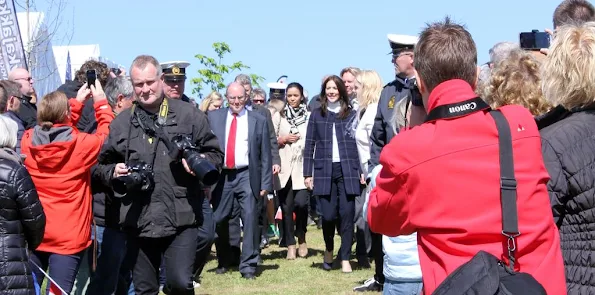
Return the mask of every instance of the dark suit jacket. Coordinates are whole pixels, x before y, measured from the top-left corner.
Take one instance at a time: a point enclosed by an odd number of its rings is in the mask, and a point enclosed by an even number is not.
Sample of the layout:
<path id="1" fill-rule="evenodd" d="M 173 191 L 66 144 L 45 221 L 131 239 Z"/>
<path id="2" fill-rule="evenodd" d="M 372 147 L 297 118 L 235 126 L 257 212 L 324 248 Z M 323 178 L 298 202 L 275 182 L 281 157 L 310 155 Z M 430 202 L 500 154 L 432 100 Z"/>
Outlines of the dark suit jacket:
<path id="1" fill-rule="evenodd" d="M 280 159 L 277 138 L 274 127 L 271 114 L 269 110 L 265 107 L 258 105 L 251 105 L 253 110 L 261 115 L 266 118 L 269 132 L 269 137 L 271 150 L 270 151 L 272 158 L 272 165 L 281 165 L 281 161 Z"/>
<path id="2" fill-rule="evenodd" d="M 356 112 L 352 110 L 349 116 L 342 120 L 338 118 L 336 113 L 328 112 L 323 118 L 320 107 L 312 112 L 309 119 L 304 152 L 304 156 L 303 173 L 305 178 L 313 176 L 314 184 L 313 195 L 331 195 L 332 160 L 333 123 L 335 124 L 338 147 L 346 193 L 349 195 L 359 195 L 361 191 L 360 181 L 361 167 L 353 130 L 350 130 L 355 119 Z"/>
<path id="3" fill-rule="evenodd" d="M 249 146 L 248 150 L 249 156 L 249 172 L 251 189 L 255 197 L 259 196 L 261 190 L 266 190 L 271 193 L 273 189 L 272 178 L 272 164 L 268 125 L 265 117 L 253 111 L 247 111 L 249 130 L 248 136 L 249 142 Z M 221 109 L 208 112 L 209 121 L 212 131 L 218 139 L 221 150 L 225 152 L 226 142 L 226 122 L 229 112 L 229 108 L 223 108 Z"/>

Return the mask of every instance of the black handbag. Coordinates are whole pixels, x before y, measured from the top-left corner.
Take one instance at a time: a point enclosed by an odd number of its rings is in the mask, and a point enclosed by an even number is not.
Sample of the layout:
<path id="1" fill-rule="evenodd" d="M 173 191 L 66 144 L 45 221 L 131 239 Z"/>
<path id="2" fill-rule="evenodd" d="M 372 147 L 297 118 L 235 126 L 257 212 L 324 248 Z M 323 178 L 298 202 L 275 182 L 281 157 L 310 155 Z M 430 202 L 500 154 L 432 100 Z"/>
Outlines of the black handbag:
<path id="1" fill-rule="evenodd" d="M 498 132 L 499 140 L 500 182 L 502 218 L 502 234 L 507 242 L 509 265 L 490 254 L 484 251 L 480 251 L 469 261 L 459 267 L 446 278 L 432 294 L 437 295 L 455 295 L 468 294 L 481 295 L 485 294 L 514 295 L 518 294 L 531 295 L 547 294 L 542 285 L 530 274 L 514 271 L 515 253 L 517 249 L 516 238 L 521 234 L 518 229 L 517 200 L 517 183 L 515 178 L 513 156 L 512 139 L 509 124 L 507 120 L 499 110 L 491 110 L 490 114 L 495 120 Z"/>

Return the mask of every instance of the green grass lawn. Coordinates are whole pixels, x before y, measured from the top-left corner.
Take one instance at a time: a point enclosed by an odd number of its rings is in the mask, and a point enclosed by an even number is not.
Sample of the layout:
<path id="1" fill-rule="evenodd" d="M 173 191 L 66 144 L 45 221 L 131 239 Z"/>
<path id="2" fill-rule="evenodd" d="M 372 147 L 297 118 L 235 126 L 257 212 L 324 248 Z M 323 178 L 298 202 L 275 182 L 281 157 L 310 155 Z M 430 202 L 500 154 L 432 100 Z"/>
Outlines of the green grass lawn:
<path id="1" fill-rule="evenodd" d="M 309 248 L 309 256 L 305 258 L 298 258 L 292 261 L 286 260 L 286 248 L 277 247 L 276 238 L 269 247 L 263 250 L 262 255 L 264 262 L 259 271 L 260 273 L 255 280 L 249 281 L 243 279 L 236 268 L 226 274 L 218 275 L 214 273 L 217 266 L 214 252 L 212 252 L 212 258 L 205 267 L 201 280 L 201 287 L 196 290 L 196 294 L 282 294 L 286 295 L 293 294 L 354 294 L 351 289 L 373 275 L 373 269 L 358 269 L 356 259 L 352 260 L 353 273 L 342 273 L 339 266 L 330 271 L 322 270 L 321 265 L 323 260 L 324 242 L 322 236 L 322 231 L 313 226 L 308 226 L 307 240 Z M 335 255 L 340 244 L 339 236 L 335 236 Z"/>

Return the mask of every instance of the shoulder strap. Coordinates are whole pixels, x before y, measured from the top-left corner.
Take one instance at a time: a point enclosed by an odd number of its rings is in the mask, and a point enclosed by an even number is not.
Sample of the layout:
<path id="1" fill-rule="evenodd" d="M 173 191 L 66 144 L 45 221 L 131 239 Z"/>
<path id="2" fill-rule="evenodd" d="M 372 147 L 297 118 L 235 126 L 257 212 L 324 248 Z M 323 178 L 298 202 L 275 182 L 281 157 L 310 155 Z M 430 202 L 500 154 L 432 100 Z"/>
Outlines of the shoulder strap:
<path id="1" fill-rule="evenodd" d="M 509 263 L 509 271 L 514 271 L 515 258 L 514 254 L 516 250 L 516 239 L 520 234 L 518 227 L 517 202 L 517 183 L 514 172 L 514 166 L 512 140 L 509 123 L 502 113 L 498 110 L 491 110 L 490 115 L 494 118 L 498 132 L 499 142 L 500 179 L 501 202 L 502 216 L 502 233 L 507 239 L 507 243 Z"/>

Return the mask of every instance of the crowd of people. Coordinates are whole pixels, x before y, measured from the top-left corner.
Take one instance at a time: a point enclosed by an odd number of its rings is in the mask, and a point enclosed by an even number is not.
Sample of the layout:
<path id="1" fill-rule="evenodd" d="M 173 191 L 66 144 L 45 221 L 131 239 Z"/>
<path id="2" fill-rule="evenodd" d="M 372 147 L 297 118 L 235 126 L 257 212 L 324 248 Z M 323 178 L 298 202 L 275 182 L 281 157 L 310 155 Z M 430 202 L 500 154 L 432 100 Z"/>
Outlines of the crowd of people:
<path id="1" fill-rule="evenodd" d="M 373 268 L 374 275 L 352 291 L 396 294 L 478 294 L 588 294 L 595 293 L 592 228 L 595 206 L 595 112 L 595 7 L 585 0 L 564 0 L 554 11 L 550 48 L 525 50 L 516 43 L 498 42 L 490 51 L 490 62 L 478 67 L 476 46 L 469 31 L 449 19 L 429 24 L 418 36 L 388 35 L 396 79 L 385 85 L 376 71 L 349 67 L 322 79 L 320 93 L 309 100 L 301 83 L 275 84 L 269 92 L 253 87 L 250 77 L 240 73 L 222 94 L 213 91 L 197 106 L 184 92 L 186 62 L 160 62 L 151 55 L 136 56 L 128 72 L 114 73 L 103 63 L 89 59 L 77 72 L 75 79 L 38 99 L 28 70 L 13 68 L 7 80 L 0 81 L 0 240 L 0 294 L 39 294 L 43 281 L 47 279 L 47 294 L 71 294 L 76 281 L 88 284 L 85 294 L 193 294 L 214 244 L 219 275 L 237 267 L 243 279 L 254 280 L 262 263 L 261 252 L 276 235 L 288 261 L 310 256 L 306 229 L 314 222 L 321 228 L 325 246 L 321 266 L 327 271 L 353 272 L 350 262 L 354 256 L 358 268 Z M 96 73 L 96 80 L 89 80 L 88 71 Z M 335 234 L 340 236 L 340 245 L 334 245 Z"/>

